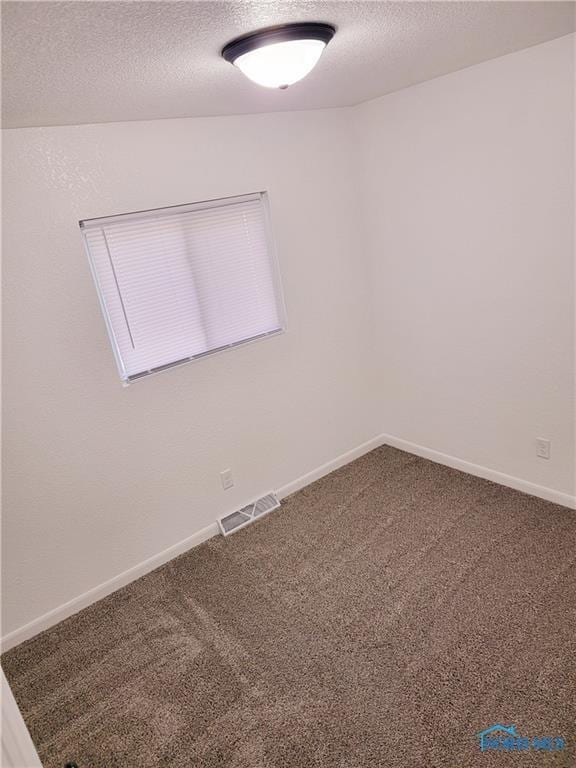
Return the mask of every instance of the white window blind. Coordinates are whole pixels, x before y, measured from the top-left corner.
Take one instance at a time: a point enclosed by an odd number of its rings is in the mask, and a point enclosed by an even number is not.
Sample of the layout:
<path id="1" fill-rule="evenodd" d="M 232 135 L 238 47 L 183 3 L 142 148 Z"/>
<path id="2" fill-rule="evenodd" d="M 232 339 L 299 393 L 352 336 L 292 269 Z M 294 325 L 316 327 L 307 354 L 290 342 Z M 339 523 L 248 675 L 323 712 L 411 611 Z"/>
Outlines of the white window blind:
<path id="1" fill-rule="evenodd" d="M 121 377 L 126 382 L 150 373 L 252 340 L 281 332 L 285 324 L 279 275 L 272 248 L 265 192 L 249 195 L 143 212 L 81 221 L 80 225 Z"/>

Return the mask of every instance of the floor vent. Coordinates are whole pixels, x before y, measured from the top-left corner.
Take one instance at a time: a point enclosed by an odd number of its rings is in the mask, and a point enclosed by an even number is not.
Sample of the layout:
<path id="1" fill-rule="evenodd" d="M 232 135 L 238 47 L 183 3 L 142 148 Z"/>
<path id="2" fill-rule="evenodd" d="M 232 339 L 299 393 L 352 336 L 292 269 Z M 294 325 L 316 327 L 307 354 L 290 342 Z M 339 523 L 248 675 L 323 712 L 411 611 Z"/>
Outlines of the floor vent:
<path id="1" fill-rule="evenodd" d="M 274 493 L 269 493 L 261 498 L 232 513 L 226 515 L 218 519 L 218 524 L 222 534 L 226 536 L 249 524 L 255 520 L 280 506 L 280 502 Z"/>

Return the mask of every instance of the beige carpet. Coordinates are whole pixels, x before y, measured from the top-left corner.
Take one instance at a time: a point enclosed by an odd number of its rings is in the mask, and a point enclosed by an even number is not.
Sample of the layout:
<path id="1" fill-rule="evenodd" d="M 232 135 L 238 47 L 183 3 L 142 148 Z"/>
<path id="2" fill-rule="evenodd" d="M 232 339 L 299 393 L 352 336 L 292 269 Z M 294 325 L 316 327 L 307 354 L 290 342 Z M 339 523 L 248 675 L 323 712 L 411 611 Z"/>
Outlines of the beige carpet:
<path id="1" fill-rule="evenodd" d="M 218 768 L 458 768 L 506 766 L 575 766 L 576 674 L 576 514 L 568 510 L 384 446 L 287 499 L 280 510 L 227 539 L 215 538 L 3 656 L 2 662 L 46 768 L 60 768 L 71 759 L 81 768 L 146 768 L 156 766 Z M 564 751 L 480 752 L 476 733 L 496 723 L 515 726 L 519 735 L 529 737 L 562 736 L 567 742 Z"/>

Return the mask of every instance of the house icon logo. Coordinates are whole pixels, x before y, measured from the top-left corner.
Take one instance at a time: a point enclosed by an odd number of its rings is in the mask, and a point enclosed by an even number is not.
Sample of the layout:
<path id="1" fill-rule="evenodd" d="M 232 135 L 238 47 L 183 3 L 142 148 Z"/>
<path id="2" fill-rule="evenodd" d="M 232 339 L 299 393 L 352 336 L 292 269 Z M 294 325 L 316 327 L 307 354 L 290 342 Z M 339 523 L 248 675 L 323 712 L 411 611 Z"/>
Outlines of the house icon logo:
<path id="1" fill-rule="evenodd" d="M 480 740 L 480 750 L 483 752 L 489 749 L 494 749 L 493 745 L 495 741 L 500 741 L 499 736 L 504 735 L 504 738 L 510 737 L 515 738 L 519 738 L 514 725 L 506 726 L 500 724 L 496 724 L 477 734 L 477 735 Z"/>
<path id="2" fill-rule="evenodd" d="M 490 750 L 503 751 L 556 751 L 565 749 L 565 740 L 560 736 L 536 736 L 530 737 L 522 736 L 517 733 L 515 725 L 509 725 L 495 724 L 477 734 L 479 741 L 480 752 L 485 752 Z"/>

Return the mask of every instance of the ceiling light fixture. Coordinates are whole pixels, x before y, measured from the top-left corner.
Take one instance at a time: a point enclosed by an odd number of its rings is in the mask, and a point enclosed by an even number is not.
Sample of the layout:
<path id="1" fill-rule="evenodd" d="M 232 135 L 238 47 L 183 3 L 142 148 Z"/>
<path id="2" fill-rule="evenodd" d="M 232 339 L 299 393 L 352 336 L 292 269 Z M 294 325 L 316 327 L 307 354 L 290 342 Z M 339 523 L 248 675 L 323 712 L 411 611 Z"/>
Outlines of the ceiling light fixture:
<path id="1" fill-rule="evenodd" d="M 329 24 L 305 22 L 271 27 L 254 32 L 232 40 L 222 50 L 223 58 L 238 67 L 247 78 L 264 87 L 284 89 L 307 76 L 317 63 L 325 47 L 335 34 L 335 28 Z"/>

